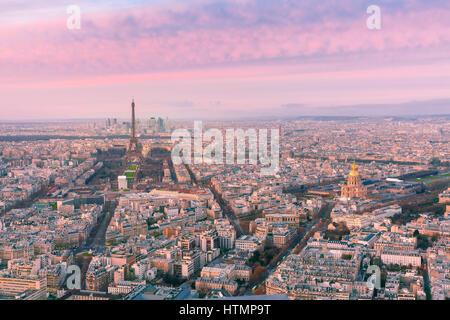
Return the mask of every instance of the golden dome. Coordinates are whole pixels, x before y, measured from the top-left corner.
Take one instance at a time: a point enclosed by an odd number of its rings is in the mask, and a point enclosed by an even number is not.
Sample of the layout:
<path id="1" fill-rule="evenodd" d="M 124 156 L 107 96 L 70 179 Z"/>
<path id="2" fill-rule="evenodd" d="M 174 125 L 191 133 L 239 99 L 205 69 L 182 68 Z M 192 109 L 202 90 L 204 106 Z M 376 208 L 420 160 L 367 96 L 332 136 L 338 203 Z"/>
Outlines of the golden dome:
<path id="1" fill-rule="evenodd" d="M 356 165 L 354 161 L 353 165 L 351 173 L 350 171 L 350 176 L 358 176 L 359 174 L 357 170 L 356 172 Z"/>

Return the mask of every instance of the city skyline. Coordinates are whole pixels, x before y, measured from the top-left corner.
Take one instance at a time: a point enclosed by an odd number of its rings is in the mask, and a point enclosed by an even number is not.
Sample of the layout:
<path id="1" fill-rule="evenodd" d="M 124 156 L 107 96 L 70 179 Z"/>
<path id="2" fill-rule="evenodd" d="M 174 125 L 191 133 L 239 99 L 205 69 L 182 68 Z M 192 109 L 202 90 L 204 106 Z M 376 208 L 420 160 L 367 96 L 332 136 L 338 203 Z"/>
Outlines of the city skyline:
<path id="1" fill-rule="evenodd" d="M 141 113 L 182 119 L 273 117 L 292 117 L 308 115 L 384 115 L 395 115 L 448 114 L 450 99 L 446 85 L 449 81 L 450 5 L 444 1 L 340 1 L 326 1 L 319 5 L 305 1 L 184 1 L 79 1 L 75 2 L 46 0 L 29 3 L 25 1 L 5 1 L 0 4 L 0 19 L 7 27 L 0 30 L 0 66 L 2 70 L 0 90 L 3 100 L 0 116 L 2 120 L 29 120 L 118 117 L 127 118 L 130 96 L 137 99 Z M 381 30 L 369 30 L 366 25 L 368 5 L 379 5 L 381 9 Z M 81 8 L 81 30 L 67 29 L 67 7 L 74 4 Z"/>

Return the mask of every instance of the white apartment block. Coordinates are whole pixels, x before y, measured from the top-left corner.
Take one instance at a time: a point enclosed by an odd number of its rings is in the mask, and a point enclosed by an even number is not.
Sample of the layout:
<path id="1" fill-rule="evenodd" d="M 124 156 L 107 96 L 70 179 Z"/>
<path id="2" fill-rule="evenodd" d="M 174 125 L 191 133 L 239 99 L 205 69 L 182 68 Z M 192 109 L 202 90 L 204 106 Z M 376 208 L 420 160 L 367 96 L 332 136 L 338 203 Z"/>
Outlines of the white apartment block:
<path id="1" fill-rule="evenodd" d="M 416 252 L 397 251 L 385 250 L 381 255 L 381 259 L 383 263 L 388 265 L 391 264 L 396 264 L 404 266 L 408 266 L 410 265 L 414 267 L 420 267 L 421 265 L 421 258 L 420 254 Z"/>

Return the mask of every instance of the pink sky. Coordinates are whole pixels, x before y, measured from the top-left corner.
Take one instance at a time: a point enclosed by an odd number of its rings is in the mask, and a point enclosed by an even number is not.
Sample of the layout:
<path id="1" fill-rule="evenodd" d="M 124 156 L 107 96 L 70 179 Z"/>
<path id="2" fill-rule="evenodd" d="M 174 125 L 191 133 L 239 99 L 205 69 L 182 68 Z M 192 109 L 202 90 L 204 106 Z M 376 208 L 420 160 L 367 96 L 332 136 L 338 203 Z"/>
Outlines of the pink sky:
<path id="1" fill-rule="evenodd" d="M 83 117 L 97 118 L 113 116 L 127 116 L 131 96 L 136 99 L 139 116 L 200 117 L 234 117 L 254 115 L 295 115 L 298 110 L 282 107 L 288 105 L 304 105 L 310 107 L 374 104 L 389 104 L 450 98 L 450 4 L 446 1 L 386 1 L 320 1 L 299 0 L 295 1 L 174 1 L 163 3 L 156 1 L 118 1 L 113 5 L 108 1 L 80 1 L 82 30 L 67 30 L 66 3 L 52 0 L 36 1 L 28 9 L 27 2 L 16 6 L 9 0 L 0 5 L 0 93 L 2 100 L 0 119 L 8 120 Z M 377 32 L 366 28 L 366 7 L 378 3 L 382 13 L 382 29 Z"/>

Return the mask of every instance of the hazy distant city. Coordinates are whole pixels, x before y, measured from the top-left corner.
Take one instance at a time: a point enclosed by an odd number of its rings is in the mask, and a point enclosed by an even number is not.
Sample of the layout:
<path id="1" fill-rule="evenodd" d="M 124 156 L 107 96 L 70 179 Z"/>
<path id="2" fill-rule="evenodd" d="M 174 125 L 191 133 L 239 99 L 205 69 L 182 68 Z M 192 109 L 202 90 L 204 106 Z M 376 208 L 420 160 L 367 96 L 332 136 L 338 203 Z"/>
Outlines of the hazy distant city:
<path id="1" fill-rule="evenodd" d="M 188 301 L 269 300 L 450 300 L 450 2 L 441 0 L 368 1 L 252 0 L 129 0 L 105 1 L 3 0 L 0 4 L 0 128 L 0 300 L 186 300 L 186 309 L 177 309 L 178 315 L 211 316 L 213 309 L 189 309 Z M 227 315 L 270 315 L 271 304 L 258 303 Z"/>

